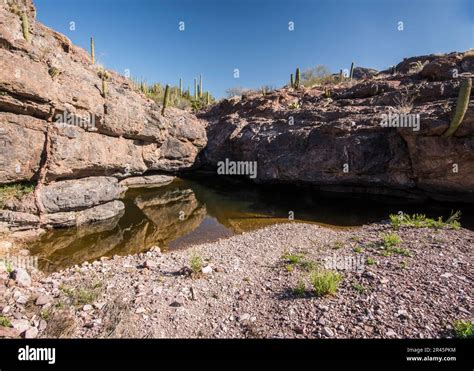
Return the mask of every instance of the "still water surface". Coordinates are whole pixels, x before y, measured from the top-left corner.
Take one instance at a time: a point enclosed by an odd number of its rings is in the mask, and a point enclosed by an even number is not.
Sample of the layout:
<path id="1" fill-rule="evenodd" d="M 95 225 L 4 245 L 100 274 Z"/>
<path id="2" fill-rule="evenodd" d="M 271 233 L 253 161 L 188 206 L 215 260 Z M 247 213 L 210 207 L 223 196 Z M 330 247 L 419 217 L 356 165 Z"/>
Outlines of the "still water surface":
<path id="1" fill-rule="evenodd" d="M 461 209 L 464 215 L 461 221 L 463 226 L 473 228 L 474 222 L 466 217 L 466 212 L 472 215 L 472 210 L 466 210 L 456 205 L 429 203 L 408 203 L 399 199 L 358 198 L 353 196 L 333 196 L 295 187 L 267 187 L 251 185 L 237 181 L 216 181 L 212 179 L 189 180 L 178 179 L 166 187 L 130 189 L 125 197 L 125 214 L 103 224 L 77 229 L 54 230 L 48 232 L 30 248 L 31 253 L 39 257 L 40 270 L 53 271 L 87 261 L 91 262 L 103 256 L 124 255 L 147 251 L 154 245 L 166 250 L 185 248 L 200 243 L 213 241 L 273 224 L 288 222 L 289 212 L 294 212 L 294 221 L 314 223 L 335 228 L 349 228 L 388 219 L 389 214 L 402 210 L 410 213 L 421 212 L 433 217 L 448 216 L 453 209 Z"/>

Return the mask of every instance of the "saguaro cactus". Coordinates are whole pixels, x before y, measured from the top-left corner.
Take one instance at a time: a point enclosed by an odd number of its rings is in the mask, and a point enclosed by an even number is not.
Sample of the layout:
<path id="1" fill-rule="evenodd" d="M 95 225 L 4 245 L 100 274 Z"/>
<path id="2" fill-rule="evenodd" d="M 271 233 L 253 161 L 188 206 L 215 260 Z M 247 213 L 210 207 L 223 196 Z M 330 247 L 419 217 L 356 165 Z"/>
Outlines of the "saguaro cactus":
<path id="1" fill-rule="evenodd" d="M 180 78 L 179 81 L 179 94 L 181 98 L 183 95 L 182 80 L 182 78 Z"/>
<path id="2" fill-rule="evenodd" d="M 195 77 L 194 82 L 194 99 L 197 99 L 198 93 L 197 79 Z"/>
<path id="3" fill-rule="evenodd" d="M 472 87 L 472 78 L 467 78 L 462 81 L 460 87 L 459 93 L 456 106 L 455 114 L 451 122 L 449 127 L 443 135 L 443 137 L 451 137 L 457 130 L 461 124 L 463 120 L 469 104 L 469 100 Z"/>
<path id="4" fill-rule="evenodd" d="M 28 16 L 26 12 L 23 12 L 21 15 L 22 29 L 23 35 L 26 41 L 29 42 L 30 40 L 29 27 L 29 23 Z"/>
<path id="5" fill-rule="evenodd" d="M 354 66 L 354 62 L 351 63 L 350 74 L 350 78 L 352 81 L 353 76 Z"/>
<path id="6" fill-rule="evenodd" d="M 300 72 L 300 68 L 297 68 L 296 71 L 296 77 L 294 86 L 297 90 L 300 86 L 300 77 L 301 79 Z"/>
<path id="7" fill-rule="evenodd" d="M 199 90 L 199 98 L 202 98 L 203 90 L 203 78 L 201 73 L 200 75 Z"/>
<path id="8" fill-rule="evenodd" d="M 102 94 L 103 98 L 106 98 L 108 93 L 107 82 L 110 76 L 108 72 L 104 70 L 100 70 L 98 74 L 102 81 Z"/>
<path id="9" fill-rule="evenodd" d="M 207 105 L 211 104 L 210 103 L 210 96 L 209 92 L 206 92 L 207 100 Z"/>
<path id="10" fill-rule="evenodd" d="M 292 73 L 290 76 L 290 87 L 293 88 L 294 88 L 294 76 Z"/>
<path id="11" fill-rule="evenodd" d="M 168 105 L 169 95 L 170 88 L 168 84 L 167 83 L 165 90 L 163 101 L 163 105 L 161 113 L 162 116 L 164 116 L 165 110 L 166 109 Z"/>
<path id="12" fill-rule="evenodd" d="M 92 63 L 95 64 L 95 51 L 94 40 L 92 36 L 90 39 L 90 50 Z"/>

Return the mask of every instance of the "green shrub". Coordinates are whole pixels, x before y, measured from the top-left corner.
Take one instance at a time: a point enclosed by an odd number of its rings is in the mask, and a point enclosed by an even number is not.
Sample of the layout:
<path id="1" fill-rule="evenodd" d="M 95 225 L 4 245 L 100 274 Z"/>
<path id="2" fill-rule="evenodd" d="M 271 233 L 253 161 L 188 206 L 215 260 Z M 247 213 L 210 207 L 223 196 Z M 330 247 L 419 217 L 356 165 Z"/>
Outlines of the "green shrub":
<path id="1" fill-rule="evenodd" d="M 34 191 L 35 185 L 31 183 L 18 183 L 15 184 L 0 185 L 0 209 L 2 209 L 8 200 L 14 198 L 20 199 L 24 196 Z"/>
<path id="2" fill-rule="evenodd" d="M 201 272 L 203 265 L 203 261 L 201 257 L 201 256 L 196 253 L 193 253 L 190 258 L 190 265 L 191 269 L 195 275 L 196 274 L 201 273 Z"/>
<path id="3" fill-rule="evenodd" d="M 405 213 L 393 214 L 389 215 L 392 227 L 397 230 L 402 226 L 416 228 L 435 228 L 437 229 L 445 227 L 449 227 L 453 229 L 458 229 L 462 226 L 459 221 L 461 216 L 461 211 L 456 211 L 449 216 L 445 222 L 441 216 L 437 220 L 427 217 L 423 214 L 414 214 L 410 215 Z"/>
<path id="4" fill-rule="evenodd" d="M 306 290 L 306 286 L 303 280 L 299 280 L 296 286 L 293 291 L 296 296 L 301 297 L 305 296 Z"/>
<path id="5" fill-rule="evenodd" d="M 312 272 L 310 276 L 310 281 L 312 285 L 317 296 L 322 296 L 334 294 L 337 290 L 342 279 L 342 275 L 334 271 L 324 270 Z"/>
<path id="6" fill-rule="evenodd" d="M 472 326 L 472 322 L 470 321 L 457 320 L 453 322 L 454 331 L 455 333 L 458 338 L 467 338 L 472 337 L 472 333 L 473 331 Z"/>
<path id="7" fill-rule="evenodd" d="M 11 321 L 6 317 L 2 315 L 0 315 L 0 326 L 5 327 L 12 327 Z"/>

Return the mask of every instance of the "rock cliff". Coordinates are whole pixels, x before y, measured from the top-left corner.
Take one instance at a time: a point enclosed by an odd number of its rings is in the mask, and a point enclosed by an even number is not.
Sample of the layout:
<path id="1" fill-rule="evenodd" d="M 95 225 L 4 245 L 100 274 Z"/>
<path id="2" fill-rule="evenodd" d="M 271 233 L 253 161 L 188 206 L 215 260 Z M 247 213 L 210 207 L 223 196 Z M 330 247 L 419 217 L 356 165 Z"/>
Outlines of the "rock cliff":
<path id="1" fill-rule="evenodd" d="M 69 39 L 36 21 L 35 9 L 31 0 L 10 0 L 0 3 L 0 185 L 28 181 L 38 184 L 35 191 L 39 225 L 77 224 L 87 209 L 105 205 L 109 212 L 119 212 L 124 205 L 115 201 L 120 193 L 115 178 L 121 179 L 150 172 L 174 172 L 191 167 L 198 153 L 207 144 L 204 124 L 192 114 L 175 108 L 168 108 L 163 116 L 160 112 L 161 107 L 133 88 L 128 78 L 107 70 L 106 93 L 102 82 L 103 67 L 94 64 L 86 51 L 73 45 Z M 0 214 L 0 223 L 12 223 L 22 216 L 11 211 Z M 26 15 L 28 34 L 25 35 L 22 20 Z"/>
<path id="2" fill-rule="evenodd" d="M 462 124 L 452 137 L 441 137 L 449 125 L 454 113 L 461 81 L 474 75 L 474 54 L 470 52 L 416 57 L 405 60 L 392 69 L 380 72 L 362 73 L 354 74 L 354 80 L 344 79 L 325 86 L 295 89 L 287 87 L 266 94 L 258 93 L 246 94 L 239 98 L 227 99 L 198 116 L 207 121 L 208 146 L 200 155 L 199 162 L 204 168 L 215 169 L 219 161 L 256 161 L 258 167 L 256 183 L 293 183 L 310 184 L 323 190 L 385 194 L 407 197 L 427 197 L 443 200 L 474 202 L 474 104 L 472 95 Z M 410 125 L 382 125 L 385 117 L 404 116 L 413 120 Z"/>

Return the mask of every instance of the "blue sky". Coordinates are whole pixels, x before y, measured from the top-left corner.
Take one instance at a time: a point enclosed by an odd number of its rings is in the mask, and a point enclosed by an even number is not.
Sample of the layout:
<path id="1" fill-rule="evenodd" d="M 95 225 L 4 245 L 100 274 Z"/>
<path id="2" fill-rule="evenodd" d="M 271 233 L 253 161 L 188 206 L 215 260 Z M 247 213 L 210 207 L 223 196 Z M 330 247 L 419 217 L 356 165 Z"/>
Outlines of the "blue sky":
<path id="1" fill-rule="evenodd" d="M 335 72 L 342 68 L 349 68 L 351 60 L 360 66 L 384 69 L 409 56 L 467 50 L 474 47 L 474 0 L 226 0 L 35 0 L 39 21 L 66 35 L 76 44 L 88 50 L 91 36 L 95 39 L 96 59 L 109 69 L 123 73 L 127 69 L 136 77 L 152 82 L 178 84 L 179 77 L 183 78 L 185 88 L 193 85 L 193 78 L 203 73 L 204 89 L 219 97 L 224 97 L 226 88 L 238 86 L 256 88 L 265 85 L 280 87 L 288 82 L 290 75 L 298 65 L 302 70 L 320 64 L 325 65 Z M 185 23 L 185 32 L 178 30 L 180 20 Z M 289 21 L 294 22 L 294 31 L 288 31 Z M 239 69 L 240 77 L 235 80 L 233 71 Z M 70 22 L 75 22 L 75 31 L 70 30 Z M 403 22 L 403 31 L 398 30 L 399 21 Z"/>

